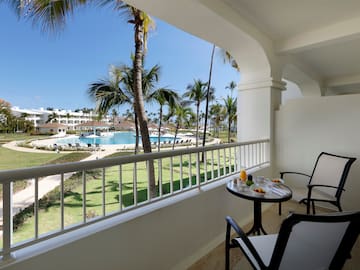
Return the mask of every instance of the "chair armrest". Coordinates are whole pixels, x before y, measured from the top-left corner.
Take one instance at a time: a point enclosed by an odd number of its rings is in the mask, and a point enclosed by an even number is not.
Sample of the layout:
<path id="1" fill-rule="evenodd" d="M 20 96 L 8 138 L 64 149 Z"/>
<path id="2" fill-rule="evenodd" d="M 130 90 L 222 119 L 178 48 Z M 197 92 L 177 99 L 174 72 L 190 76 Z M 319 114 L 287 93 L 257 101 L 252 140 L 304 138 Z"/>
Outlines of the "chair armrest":
<path id="1" fill-rule="evenodd" d="M 327 185 L 319 184 L 310 184 L 306 186 L 309 188 L 310 191 L 313 187 L 324 187 L 337 189 L 340 187 L 336 186 Z M 346 191 L 344 190 L 346 189 L 342 188 L 343 191 Z"/>
<path id="2" fill-rule="evenodd" d="M 235 221 L 229 216 L 226 217 L 227 225 L 226 239 L 227 243 L 230 239 L 230 232 L 231 228 L 233 228 L 237 234 L 240 239 L 241 237 L 241 239 L 246 246 L 249 251 L 262 269 L 266 267 L 262 260 L 255 248 L 252 244 L 247 236 L 244 232 Z M 234 239 L 232 243 L 236 243 L 238 247 L 239 245 Z M 245 252 L 242 248 L 243 252 Z"/>
<path id="3" fill-rule="evenodd" d="M 280 176 L 282 179 L 284 175 L 287 174 L 294 174 L 303 176 L 311 178 L 310 177 L 312 176 L 304 173 L 296 172 L 286 171 L 284 172 L 280 172 Z"/>

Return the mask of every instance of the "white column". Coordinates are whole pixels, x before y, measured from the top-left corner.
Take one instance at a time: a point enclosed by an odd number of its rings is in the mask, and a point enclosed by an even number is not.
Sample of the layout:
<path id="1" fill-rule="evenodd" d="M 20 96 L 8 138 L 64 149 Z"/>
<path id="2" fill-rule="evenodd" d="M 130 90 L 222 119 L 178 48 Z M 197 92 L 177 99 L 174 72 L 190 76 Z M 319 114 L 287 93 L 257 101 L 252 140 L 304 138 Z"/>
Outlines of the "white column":
<path id="1" fill-rule="evenodd" d="M 275 111 L 279 108 L 281 101 L 281 91 L 285 89 L 285 82 L 281 81 L 276 81 L 269 78 L 268 80 L 264 80 L 248 83 L 243 83 L 239 84 L 238 98 L 237 127 L 237 131 L 238 141 L 240 142 L 263 139 L 270 139 L 270 148 L 268 154 L 271 162 L 276 159 L 272 156 L 274 152 L 274 121 Z"/>

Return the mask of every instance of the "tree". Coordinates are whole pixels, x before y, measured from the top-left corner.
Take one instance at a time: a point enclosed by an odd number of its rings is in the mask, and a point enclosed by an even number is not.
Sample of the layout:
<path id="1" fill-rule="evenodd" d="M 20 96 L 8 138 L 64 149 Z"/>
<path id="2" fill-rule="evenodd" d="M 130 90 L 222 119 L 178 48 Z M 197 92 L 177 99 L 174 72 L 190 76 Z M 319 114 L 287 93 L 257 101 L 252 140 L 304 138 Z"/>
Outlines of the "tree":
<path id="1" fill-rule="evenodd" d="M 15 117 L 12 115 L 11 110 L 11 104 L 8 102 L 2 99 L 0 99 L 0 131 L 8 133 L 9 132 L 13 131 L 16 127 L 16 122 L 14 125 L 14 121 Z"/>
<path id="2" fill-rule="evenodd" d="M 115 11 L 122 13 L 126 18 L 127 22 L 134 26 L 134 44 L 135 50 L 133 67 L 134 71 L 133 77 L 134 79 L 134 103 L 135 111 L 139 119 L 140 128 L 141 132 L 144 152 L 151 152 L 151 146 L 149 134 L 147 118 L 144 109 L 144 105 L 142 87 L 142 80 L 143 58 L 146 52 L 147 46 L 147 36 L 150 29 L 154 27 L 154 23 L 150 16 L 144 12 L 121 1 L 97 0 L 102 5 L 111 5 Z M 92 1 L 80 0 L 59 0 L 55 1 L 43 0 L 34 0 L 30 1 L 16 0 L 9 0 L 12 7 L 15 8 L 20 16 L 27 16 L 33 19 L 34 22 L 42 24 L 43 30 L 49 30 L 54 31 L 64 26 L 68 15 L 73 13 L 77 7 L 93 3 Z M 149 172 L 151 197 L 156 197 L 155 180 L 153 161 L 149 161 Z"/>
<path id="3" fill-rule="evenodd" d="M 231 127 L 232 123 L 236 120 L 237 104 L 237 99 L 232 97 L 229 94 L 227 97 L 223 99 L 224 101 L 224 106 L 228 123 L 228 143 L 230 143 Z"/>
<path id="4" fill-rule="evenodd" d="M 46 123 L 57 123 L 58 121 L 58 117 L 59 117 L 57 113 L 53 112 L 53 113 L 49 115 L 47 120 Z"/>
<path id="5" fill-rule="evenodd" d="M 170 107 L 170 112 L 167 118 L 175 117 L 175 122 L 176 126 L 175 133 L 175 137 L 173 143 L 172 149 L 174 149 L 177 136 L 179 128 L 183 126 L 184 124 L 188 124 L 191 122 L 191 118 L 195 115 L 190 107 L 188 107 L 189 103 L 185 101 L 182 102 L 178 103 L 173 106 Z"/>
<path id="6" fill-rule="evenodd" d="M 213 124 L 214 128 L 214 136 L 217 136 L 215 135 L 216 133 L 218 138 L 219 136 L 219 131 L 220 123 L 222 119 L 222 113 L 223 107 L 221 104 L 217 103 L 210 106 L 210 114 L 212 117 Z"/>
<path id="7" fill-rule="evenodd" d="M 229 83 L 230 84 L 226 86 L 225 89 L 229 89 L 231 92 L 231 96 L 233 96 L 233 90 L 236 89 L 237 85 L 236 86 L 236 82 L 232 81 Z"/>
<path id="8" fill-rule="evenodd" d="M 210 94 L 211 83 L 213 66 L 214 54 L 216 47 L 214 43 L 213 45 L 211 55 L 210 65 L 208 83 L 207 95 L 206 100 L 206 104 L 205 121 L 204 125 L 203 144 L 202 142 L 203 147 L 205 146 L 208 116 L 208 110 Z M 225 64 L 226 62 L 230 63 L 232 67 L 237 69 L 239 72 L 239 68 L 237 63 L 230 53 L 224 49 L 220 49 L 220 53 Z M 235 89 L 236 85 L 234 81 L 230 83 L 231 91 Z"/>
<path id="9" fill-rule="evenodd" d="M 164 88 L 160 88 L 155 91 L 151 94 L 149 96 L 149 100 L 153 99 L 154 100 L 158 103 L 160 107 L 159 110 L 159 115 L 158 136 L 158 153 L 160 150 L 160 140 L 161 130 L 163 115 L 163 106 L 167 104 L 171 107 L 173 107 L 177 105 L 179 101 L 179 97 L 177 93 L 174 91 L 170 89 Z M 176 135 L 174 140 L 175 142 L 176 137 Z"/>
<path id="10" fill-rule="evenodd" d="M 115 126 L 115 121 L 118 115 L 117 111 L 114 107 L 112 110 L 112 114 L 111 112 L 113 126 Z"/>
<path id="11" fill-rule="evenodd" d="M 198 79 L 199 80 L 194 80 L 194 84 L 190 84 L 187 86 L 187 90 L 184 94 L 184 98 L 185 97 L 189 98 L 189 100 L 195 103 L 196 109 L 196 147 L 198 147 L 199 124 L 199 111 L 201 102 L 205 100 L 207 96 L 207 83 L 205 83 Z M 214 93 L 214 89 L 210 87 L 209 97 L 212 97 L 208 99 L 213 99 Z"/>
<path id="12" fill-rule="evenodd" d="M 205 145 L 206 139 L 207 125 L 208 117 L 209 103 L 211 96 L 210 98 L 211 81 L 212 77 L 213 61 L 215 49 L 216 48 L 215 43 L 212 48 L 211 58 L 210 65 L 209 73 L 209 77 L 207 85 L 206 99 L 205 112 L 205 118 L 204 129 L 202 146 L 204 147 Z M 202 158 L 203 160 L 203 157 Z"/>

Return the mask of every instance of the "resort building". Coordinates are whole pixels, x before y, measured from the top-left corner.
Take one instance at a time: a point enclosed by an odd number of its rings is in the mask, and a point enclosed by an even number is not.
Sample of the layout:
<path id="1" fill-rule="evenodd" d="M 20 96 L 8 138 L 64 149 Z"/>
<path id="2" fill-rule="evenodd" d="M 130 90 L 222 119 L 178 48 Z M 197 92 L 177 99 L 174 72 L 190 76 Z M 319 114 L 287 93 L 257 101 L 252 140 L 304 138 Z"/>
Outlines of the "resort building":
<path id="1" fill-rule="evenodd" d="M 57 134 L 61 135 L 61 134 L 65 135 L 68 128 L 66 125 L 58 123 L 44 123 L 46 124 L 41 124 L 36 127 L 36 131 L 41 134 Z"/>
<path id="2" fill-rule="evenodd" d="M 357 158 L 349 173 L 342 199 L 343 210 L 359 210 L 360 168 L 359 120 L 360 116 L 360 1 L 301 1 L 279 0 L 256 1 L 250 0 L 184 0 L 180 1 L 158 0 L 126 0 L 127 3 L 230 52 L 240 67 L 241 75 L 238 82 L 237 143 L 134 155 L 26 169 L 0 172 L 3 190 L 3 232 L 2 269 L 12 270 L 39 269 L 61 270 L 66 269 L 160 269 L 224 269 L 225 216 L 232 216 L 241 227 L 254 221 L 252 202 L 235 197 L 226 190 L 227 183 L 239 175 L 240 168 L 254 175 L 279 178 L 279 171 L 299 171 L 310 175 L 320 152 L 326 152 Z M 34 185 L 34 210 L 33 234 L 27 241 L 12 243 L 12 195 L 11 182 L 30 178 Z M 57 183 L 62 183 L 59 195 L 57 230 L 42 234 L 42 221 L 38 210 L 39 188 L 45 177 L 58 175 Z M 79 223 L 67 225 L 63 180 L 74 172 L 84 187 L 78 190 Z M 301 187 L 308 185 L 306 179 L 288 178 L 285 183 L 292 189 L 294 200 L 299 199 Z M 71 126 L 89 120 L 90 116 L 67 117 L 65 111 L 59 120 Z M 360 248 L 355 248 L 351 257 L 349 269 L 359 269 Z M 300 93 L 300 97 L 282 103 L 282 98 L 289 90 L 289 84 Z M 94 192 L 102 197 L 95 203 L 101 206 L 96 214 L 91 211 L 92 204 L 87 204 Z M 92 193 L 86 193 L 91 181 L 98 181 L 99 189 Z M 260 212 L 264 213 L 271 207 L 271 203 L 263 203 Z M 109 186 L 114 188 L 116 195 L 109 196 Z M 151 186 L 154 182 L 159 184 L 156 194 Z M 275 217 L 281 219 L 288 215 L 288 211 Z M 156 182 L 152 176 L 151 170 L 156 170 Z M 213 252 L 219 247 L 221 251 L 216 257 Z M 111 185 L 107 177 L 113 177 Z M 171 45 L 168 53 L 173 53 Z M 266 228 L 266 219 L 262 217 Z M 300 269 L 302 265 L 293 265 Z"/>
<path id="3" fill-rule="evenodd" d="M 11 109 L 13 114 L 19 117 L 24 116 L 26 120 L 33 122 L 35 128 L 48 122 L 52 123 L 54 122 L 59 123 L 65 125 L 67 130 L 76 130 L 78 125 L 91 121 L 98 118 L 98 114 L 94 113 L 93 111 L 85 112 L 81 111 L 63 110 L 56 109 L 52 110 L 47 110 L 43 108 L 37 109 L 22 109 L 18 107 L 12 107 Z M 107 116 L 103 117 L 102 121 L 106 123 L 111 124 L 111 117 L 107 115 Z"/>

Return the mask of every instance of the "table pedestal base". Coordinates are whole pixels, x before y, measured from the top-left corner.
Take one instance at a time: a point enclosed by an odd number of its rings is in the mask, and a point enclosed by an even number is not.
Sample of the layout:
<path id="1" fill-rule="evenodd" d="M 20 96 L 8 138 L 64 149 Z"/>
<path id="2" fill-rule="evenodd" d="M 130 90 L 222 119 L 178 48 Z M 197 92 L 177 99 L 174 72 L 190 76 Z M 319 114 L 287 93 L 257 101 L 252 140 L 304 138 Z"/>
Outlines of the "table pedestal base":
<path id="1" fill-rule="evenodd" d="M 266 235 L 267 234 L 262 225 L 262 219 L 261 202 L 259 201 L 254 201 L 254 207 L 253 211 L 254 221 L 252 228 L 246 233 L 247 235 L 254 234 L 260 235 L 261 233 L 261 232 Z"/>

